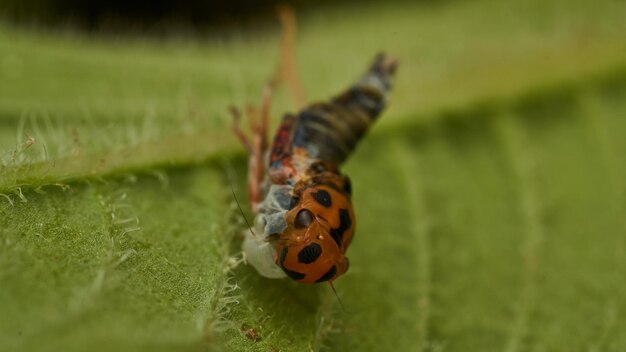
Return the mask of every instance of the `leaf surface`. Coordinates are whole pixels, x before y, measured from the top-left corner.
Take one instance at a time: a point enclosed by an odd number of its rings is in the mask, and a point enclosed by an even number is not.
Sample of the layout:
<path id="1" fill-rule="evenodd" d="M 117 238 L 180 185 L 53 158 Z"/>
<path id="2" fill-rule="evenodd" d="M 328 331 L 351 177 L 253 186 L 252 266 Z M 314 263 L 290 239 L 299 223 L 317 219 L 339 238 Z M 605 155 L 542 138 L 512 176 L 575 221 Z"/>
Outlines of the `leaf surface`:
<path id="1" fill-rule="evenodd" d="M 332 15 L 314 12 L 302 17 L 298 54 L 306 90 L 321 99 L 345 87 L 380 47 L 399 56 L 402 64 L 390 108 L 343 169 L 352 179 L 357 220 L 357 233 L 349 252 L 351 270 L 335 283 L 345 311 L 327 285 L 312 286 L 262 278 L 242 262 L 239 247 L 245 224 L 231 194 L 231 186 L 245 209 L 245 158 L 228 131 L 227 105 L 254 101 L 275 63 L 277 34 L 273 31 L 254 38 L 217 42 L 153 42 L 137 39 L 118 42 L 0 28 L 0 50 L 5 57 L 0 98 L 0 209 L 0 350 L 119 350 L 346 351 L 417 350 L 434 351 L 501 350 L 614 351 L 625 350 L 626 270 L 625 175 L 626 83 L 623 6 L 610 0 L 592 4 L 554 0 L 550 2 L 510 2 L 505 5 L 481 1 L 435 5 L 367 5 L 354 17 L 352 8 L 339 6 Z M 288 97 L 278 92 L 274 111 L 289 111 Z"/>

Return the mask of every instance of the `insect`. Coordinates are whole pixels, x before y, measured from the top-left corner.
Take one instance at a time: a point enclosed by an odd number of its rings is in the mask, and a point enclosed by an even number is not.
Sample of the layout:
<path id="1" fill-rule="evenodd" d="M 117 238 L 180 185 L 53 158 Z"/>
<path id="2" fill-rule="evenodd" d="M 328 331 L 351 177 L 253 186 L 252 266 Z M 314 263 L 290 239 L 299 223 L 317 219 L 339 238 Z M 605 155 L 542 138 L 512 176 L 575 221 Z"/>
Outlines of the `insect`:
<path id="1" fill-rule="evenodd" d="M 332 282 L 348 270 L 349 262 L 345 255 L 354 235 L 356 221 L 351 199 L 352 189 L 350 179 L 338 170 L 368 129 L 381 113 L 387 102 L 397 64 L 396 60 L 384 54 L 379 54 L 366 72 L 347 90 L 328 101 L 306 105 L 296 114 L 288 113 L 284 115 L 270 145 L 267 137 L 270 109 L 270 101 L 274 83 L 266 85 L 260 109 L 249 107 L 247 111 L 253 138 L 248 138 L 239 126 L 241 114 L 237 109 L 231 108 L 234 119 L 233 131 L 249 152 L 248 188 L 250 204 L 255 215 L 253 229 L 244 237 L 243 248 L 247 260 L 261 275 L 272 278 L 288 277 L 302 283 Z M 283 50 L 282 72 L 295 72 L 288 50 Z M 298 101 L 303 102 L 296 77 L 286 77 Z"/>
<path id="2" fill-rule="evenodd" d="M 255 342 L 261 341 L 262 339 L 260 335 L 255 329 L 245 323 L 241 325 L 240 330 L 246 338 Z"/>

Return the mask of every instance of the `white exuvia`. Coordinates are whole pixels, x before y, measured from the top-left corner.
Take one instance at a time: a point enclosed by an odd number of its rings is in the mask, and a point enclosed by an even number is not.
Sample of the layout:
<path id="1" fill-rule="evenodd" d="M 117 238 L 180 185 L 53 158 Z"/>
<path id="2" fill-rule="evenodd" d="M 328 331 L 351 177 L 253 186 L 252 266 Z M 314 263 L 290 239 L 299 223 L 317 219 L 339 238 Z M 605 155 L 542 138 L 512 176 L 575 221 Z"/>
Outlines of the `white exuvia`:
<path id="1" fill-rule="evenodd" d="M 291 192 L 293 187 L 286 185 L 277 185 L 271 184 L 269 188 L 264 200 L 258 204 L 258 214 L 255 218 L 254 223 L 254 234 L 247 230 L 242 247 L 245 257 L 246 262 L 250 264 L 263 276 L 270 278 L 282 278 L 286 276 L 283 270 L 275 263 L 274 258 L 276 254 L 274 246 L 270 241 L 271 234 L 279 234 L 283 232 L 287 226 L 285 219 L 285 215 L 289 208 L 291 201 Z"/>

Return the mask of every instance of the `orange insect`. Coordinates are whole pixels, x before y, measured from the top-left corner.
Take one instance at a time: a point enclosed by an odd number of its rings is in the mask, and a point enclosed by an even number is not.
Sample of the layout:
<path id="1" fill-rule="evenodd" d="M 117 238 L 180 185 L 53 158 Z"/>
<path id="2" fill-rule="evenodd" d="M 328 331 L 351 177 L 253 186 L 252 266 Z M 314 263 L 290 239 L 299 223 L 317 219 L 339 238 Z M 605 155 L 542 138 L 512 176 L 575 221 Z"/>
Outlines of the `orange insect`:
<path id="1" fill-rule="evenodd" d="M 296 114 L 285 114 L 270 146 L 267 137 L 272 83 L 266 87 L 260 110 L 248 108 L 252 139 L 248 139 L 238 125 L 240 113 L 233 108 L 234 132 L 249 152 L 249 166 L 248 185 L 250 202 L 255 216 L 254 227 L 257 231 L 246 235 L 243 245 L 246 260 L 264 276 L 274 278 L 288 277 L 303 283 L 332 282 L 348 270 L 349 262 L 345 254 L 352 240 L 355 228 L 355 217 L 351 200 L 351 184 L 348 177 L 340 173 L 339 166 L 345 161 L 356 145 L 385 107 L 398 61 L 380 53 L 366 72 L 346 91 L 329 101 L 308 105 Z M 283 23 L 288 31 L 283 44 L 282 72 L 298 101 L 303 102 L 289 49 L 290 29 L 293 25 L 293 18 L 283 12 Z"/>

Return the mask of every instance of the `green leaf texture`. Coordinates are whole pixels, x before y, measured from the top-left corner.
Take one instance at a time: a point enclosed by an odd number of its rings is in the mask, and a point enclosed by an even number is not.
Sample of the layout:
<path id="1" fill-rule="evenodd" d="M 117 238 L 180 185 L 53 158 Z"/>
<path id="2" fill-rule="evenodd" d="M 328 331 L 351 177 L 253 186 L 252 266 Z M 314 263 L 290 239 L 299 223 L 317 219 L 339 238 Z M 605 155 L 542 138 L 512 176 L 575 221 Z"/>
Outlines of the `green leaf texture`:
<path id="1" fill-rule="evenodd" d="M 0 351 L 344 351 L 626 351 L 626 221 L 626 140 L 626 47 L 623 3 L 606 0 L 592 4 L 554 0 L 549 2 L 517 1 L 500 4 L 484 1 L 437 4 L 369 4 L 358 11 L 347 5 L 303 15 L 297 51 L 303 80 L 311 97 L 323 98 L 345 87 L 379 48 L 396 54 L 402 61 L 390 108 L 343 169 L 352 179 L 357 220 L 356 236 L 349 251 L 351 270 L 334 283 L 344 307 L 329 287 L 262 278 L 243 261 L 239 246 L 246 226 L 230 189 L 250 219 L 245 193 L 246 159 L 229 132 L 227 105 L 254 101 L 276 62 L 278 28 L 256 35 L 240 33 L 227 40 L 165 40 L 88 38 L 69 33 L 46 34 L 0 26 L 0 148 L 0 316 Z M 293 109 L 286 94 L 278 91 L 273 115 Z"/>

